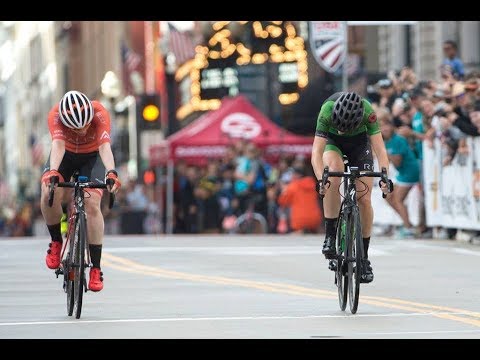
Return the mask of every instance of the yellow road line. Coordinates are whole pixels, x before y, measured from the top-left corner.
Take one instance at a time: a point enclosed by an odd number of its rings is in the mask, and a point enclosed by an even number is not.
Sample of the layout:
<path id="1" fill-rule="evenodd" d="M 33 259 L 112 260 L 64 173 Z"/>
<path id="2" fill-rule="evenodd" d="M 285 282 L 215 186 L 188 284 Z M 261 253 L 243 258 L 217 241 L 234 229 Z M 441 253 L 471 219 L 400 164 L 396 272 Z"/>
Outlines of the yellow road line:
<path id="1" fill-rule="evenodd" d="M 309 288 L 290 284 L 266 282 L 238 279 L 219 276 L 204 275 L 173 271 L 141 264 L 125 258 L 116 256 L 105 252 L 102 257 L 103 264 L 121 271 L 166 278 L 202 282 L 225 285 L 238 286 L 258 289 L 273 292 L 313 297 L 317 298 L 336 299 L 338 296 L 337 292 L 325 290 Z M 361 296 L 361 302 L 367 304 L 382 307 L 410 311 L 416 313 L 429 313 L 433 310 L 443 310 L 448 312 L 459 313 L 478 318 L 480 313 L 472 311 L 404 300 L 400 299 L 371 296 Z M 473 319 L 446 313 L 435 313 L 431 316 L 465 323 L 475 326 L 480 327 L 480 320 Z"/>
<path id="2" fill-rule="evenodd" d="M 226 281 L 220 281 L 212 279 L 209 280 L 205 279 L 198 279 L 194 280 L 186 278 L 182 278 L 182 280 L 202 281 L 216 284 L 240 286 L 274 292 L 283 293 L 294 295 L 306 295 L 304 292 L 263 285 L 262 283 L 255 284 L 254 282 L 247 284 L 243 282 L 241 283 L 232 284 L 232 282 Z M 178 277 L 174 277 L 166 275 L 163 271 L 153 270 L 145 271 L 140 269 L 130 268 L 126 268 L 125 265 L 119 265 L 109 261 L 105 261 L 104 262 L 102 258 L 103 265 L 105 265 L 118 270 L 131 273 L 135 273 L 144 275 L 148 275 L 156 277 L 160 277 L 172 279 L 173 278 L 178 279 Z M 334 298 L 337 296 L 329 295 L 318 295 L 315 297 L 324 298 Z"/>

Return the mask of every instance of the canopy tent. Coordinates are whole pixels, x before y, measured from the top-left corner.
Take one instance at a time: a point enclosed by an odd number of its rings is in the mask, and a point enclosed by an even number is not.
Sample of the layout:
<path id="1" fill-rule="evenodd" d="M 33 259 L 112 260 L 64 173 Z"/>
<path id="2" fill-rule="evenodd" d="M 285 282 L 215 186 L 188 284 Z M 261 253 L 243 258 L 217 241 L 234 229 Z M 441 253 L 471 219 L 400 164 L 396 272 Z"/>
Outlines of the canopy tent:
<path id="1" fill-rule="evenodd" d="M 232 98 L 224 98 L 219 109 L 206 113 L 184 128 L 167 138 L 166 143 L 154 145 L 150 148 L 150 166 L 156 166 L 164 163 L 167 152 L 169 159 L 176 160 L 182 159 L 197 162 L 203 159 L 223 157 L 227 146 L 232 144 L 237 139 L 243 138 L 251 141 L 264 150 L 264 156 L 270 160 L 284 154 L 311 156 L 313 138 L 294 134 L 278 126 L 252 105 L 243 94 Z"/>

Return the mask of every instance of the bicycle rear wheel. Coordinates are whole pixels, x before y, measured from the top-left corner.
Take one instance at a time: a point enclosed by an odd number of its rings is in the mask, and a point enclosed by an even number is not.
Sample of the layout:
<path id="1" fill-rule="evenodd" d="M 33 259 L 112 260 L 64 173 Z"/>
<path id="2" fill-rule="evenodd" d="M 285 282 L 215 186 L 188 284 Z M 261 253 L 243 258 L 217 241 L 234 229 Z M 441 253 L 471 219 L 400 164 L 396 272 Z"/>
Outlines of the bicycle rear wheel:
<path id="1" fill-rule="evenodd" d="M 346 257 L 345 241 L 346 231 L 346 220 L 342 212 L 338 218 L 336 234 L 337 234 L 336 245 L 336 252 L 337 256 L 336 260 L 335 282 L 337 287 L 339 303 L 341 311 L 345 311 L 347 302 L 348 288 L 348 278 L 346 270 L 346 264 L 347 266 Z"/>
<path id="2" fill-rule="evenodd" d="M 362 262 L 363 254 L 362 233 L 359 210 L 358 207 L 354 207 L 349 217 L 349 222 L 348 227 L 350 228 L 349 257 L 352 261 L 349 261 L 349 302 L 351 313 L 354 314 L 357 312 L 359 300 L 360 288 L 360 284 L 362 273 Z"/>
<path id="3" fill-rule="evenodd" d="M 85 277 L 85 262 L 86 240 L 86 230 L 87 232 L 85 215 L 81 213 L 78 216 L 78 220 L 76 224 L 74 235 L 73 255 L 74 261 L 73 265 L 74 269 L 74 305 L 75 317 L 79 319 L 81 315 L 83 297 Z"/>

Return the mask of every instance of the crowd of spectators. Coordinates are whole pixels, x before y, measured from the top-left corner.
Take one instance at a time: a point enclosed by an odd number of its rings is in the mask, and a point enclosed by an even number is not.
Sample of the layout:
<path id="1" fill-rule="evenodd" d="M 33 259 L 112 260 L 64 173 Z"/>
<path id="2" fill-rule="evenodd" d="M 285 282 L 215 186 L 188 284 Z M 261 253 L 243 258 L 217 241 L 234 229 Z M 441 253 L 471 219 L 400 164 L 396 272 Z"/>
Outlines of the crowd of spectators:
<path id="1" fill-rule="evenodd" d="M 407 67 L 395 72 L 390 72 L 386 78 L 379 80 L 376 84 L 369 86 L 367 98 L 371 101 L 379 116 L 390 159 L 399 172 L 399 183 L 404 189 L 396 194 L 402 197 L 390 204 L 403 220 L 401 235 L 414 236 L 431 234 L 426 225 L 423 198 L 420 202 L 420 224 L 415 230 L 409 222 L 406 207 L 402 203 L 411 187 L 420 184 L 419 189 L 423 193 L 422 178 L 422 142 L 433 148 L 434 139 L 440 140 L 442 148 L 441 158 L 443 166 L 449 166 L 456 157 L 461 161 L 467 153 L 466 136 L 480 136 L 480 71 L 465 72 L 462 61 L 458 58 L 456 42 L 446 40 L 443 47 L 445 58 L 440 70 L 441 81 L 419 80 L 411 68 Z M 402 138 L 389 150 L 388 140 L 397 135 Z M 418 162 L 419 179 L 415 181 L 415 164 L 411 163 L 412 155 Z M 450 239 L 455 236 L 456 229 L 444 229 Z M 403 161 L 409 161 L 408 166 L 403 166 Z M 408 146 L 403 147 L 402 143 L 405 139 Z M 389 134 L 391 128 L 394 135 Z"/>
<path id="2" fill-rule="evenodd" d="M 212 233 L 229 232 L 234 225 L 236 219 L 249 209 L 262 215 L 266 220 L 269 233 L 296 231 L 319 231 L 321 216 L 319 200 L 315 193 L 315 184 L 309 160 L 301 156 L 291 157 L 282 157 L 273 163 L 265 161 L 259 148 L 250 142 L 239 140 L 227 148 L 226 156 L 219 160 L 210 160 L 205 168 L 181 162 L 176 165 L 175 202 L 175 233 Z M 303 189 L 299 185 L 304 177 L 309 196 L 315 210 L 299 214 L 292 202 L 291 197 L 301 193 Z M 284 221 L 293 218 L 295 222 Z M 283 199 L 278 197 L 283 194 Z"/>

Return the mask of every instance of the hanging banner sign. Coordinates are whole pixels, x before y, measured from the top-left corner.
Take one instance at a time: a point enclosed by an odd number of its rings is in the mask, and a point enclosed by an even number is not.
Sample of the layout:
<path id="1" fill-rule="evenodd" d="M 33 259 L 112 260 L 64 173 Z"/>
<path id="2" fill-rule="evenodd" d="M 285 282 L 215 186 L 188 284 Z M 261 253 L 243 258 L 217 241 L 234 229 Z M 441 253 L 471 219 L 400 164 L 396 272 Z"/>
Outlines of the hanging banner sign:
<path id="1" fill-rule="evenodd" d="M 345 60 L 347 47 L 345 43 L 347 27 L 346 21 L 309 21 L 309 37 L 312 53 L 320 66 L 328 72 L 333 73 L 342 65 Z"/>

